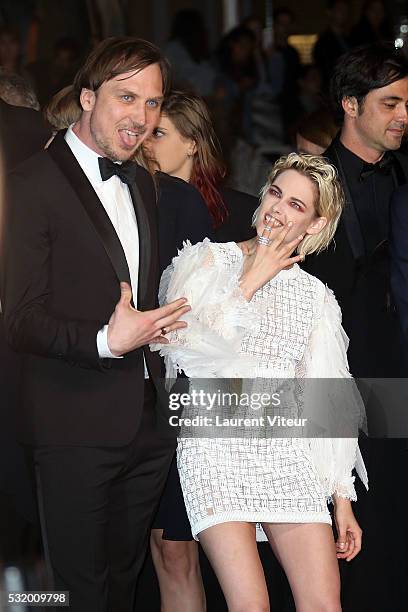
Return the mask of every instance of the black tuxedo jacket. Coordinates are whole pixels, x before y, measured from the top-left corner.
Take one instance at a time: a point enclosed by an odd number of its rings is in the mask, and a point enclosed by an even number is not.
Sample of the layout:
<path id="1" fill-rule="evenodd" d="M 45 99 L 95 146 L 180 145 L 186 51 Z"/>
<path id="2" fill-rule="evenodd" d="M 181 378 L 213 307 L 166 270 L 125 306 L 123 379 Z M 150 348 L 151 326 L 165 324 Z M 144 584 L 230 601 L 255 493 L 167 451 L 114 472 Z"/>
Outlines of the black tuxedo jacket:
<path id="1" fill-rule="evenodd" d="M 345 170 L 337 153 L 336 138 L 323 154 L 337 169 L 346 197 L 345 207 L 336 232 L 334 239 L 329 248 L 318 255 L 307 256 L 304 266 L 307 271 L 319 277 L 333 289 L 339 300 L 344 299 L 353 292 L 355 285 L 358 268 L 364 256 L 364 243 L 356 208 L 349 189 Z M 393 153 L 401 168 L 404 177 L 395 177 L 396 188 L 399 182 L 408 182 L 408 157 L 398 152 Z"/>
<path id="2" fill-rule="evenodd" d="M 389 272 L 380 273 L 380 267 L 387 268 L 384 262 L 384 253 L 380 251 L 374 257 L 366 258 L 364 254 L 364 243 L 355 203 L 352 198 L 348 185 L 347 176 L 337 150 L 337 139 L 335 139 L 323 155 L 337 168 L 346 198 L 345 208 L 333 240 L 328 249 L 317 255 L 313 254 L 307 257 L 302 267 L 308 272 L 326 283 L 334 292 L 342 310 L 344 328 L 350 339 L 349 359 L 352 374 L 356 376 L 405 376 L 406 365 L 402 363 L 402 349 L 399 338 L 399 330 L 392 307 L 389 303 Z M 399 172 L 393 171 L 395 186 L 408 181 L 408 157 L 398 152 L 393 152 L 399 166 Z"/>
<path id="3" fill-rule="evenodd" d="M 161 374 L 160 358 L 146 348 L 136 350 L 119 359 L 99 359 L 96 341 L 97 332 L 109 319 L 120 296 L 119 281 L 130 281 L 129 270 L 121 244 L 104 208 L 64 139 L 64 132 L 59 132 L 47 151 L 42 151 L 19 166 L 9 175 L 4 230 L 2 265 L 2 298 L 7 338 L 13 348 L 23 354 L 22 411 L 19 419 L 21 441 L 35 445 L 52 444 L 63 445 L 119 446 L 129 443 L 137 431 L 143 403 L 144 376 L 143 352 L 153 380 Z M 159 274 L 155 191 L 151 176 L 139 166 L 136 184 L 129 186 L 139 230 L 139 262 L 138 309 L 145 310 L 156 308 Z"/>

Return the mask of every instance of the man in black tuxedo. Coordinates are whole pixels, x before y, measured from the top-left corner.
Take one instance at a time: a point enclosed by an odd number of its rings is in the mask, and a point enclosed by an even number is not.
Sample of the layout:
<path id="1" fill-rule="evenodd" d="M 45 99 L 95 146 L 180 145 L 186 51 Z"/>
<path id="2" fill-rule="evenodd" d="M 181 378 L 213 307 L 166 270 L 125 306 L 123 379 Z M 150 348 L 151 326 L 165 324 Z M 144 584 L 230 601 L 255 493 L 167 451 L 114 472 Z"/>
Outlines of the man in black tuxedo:
<path id="1" fill-rule="evenodd" d="M 401 358 L 400 331 L 390 297 L 388 259 L 388 218 L 391 195 L 398 186 L 408 181 L 408 158 L 398 151 L 407 121 L 408 87 L 408 62 L 391 47 L 379 45 L 360 48 L 345 54 L 336 66 L 332 81 L 332 94 L 335 112 L 342 123 L 341 131 L 323 155 L 337 168 L 346 196 L 346 205 L 333 242 L 326 252 L 307 258 L 304 266 L 307 271 L 319 277 L 333 289 L 342 309 L 344 327 L 350 338 L 349 360 L 351 372 L 357 377 L 386 377 L 405 376 L 408 371 Z"/>
<path id="2" fill-rule="evenodd" d="M 338 170 L 346 196 L 345 208 L 332 244 L 325 252 L 306 258 L 304 268 L 325 282 L 334 292 L 342 310 L 344 328 L 350 339 L 348 355 L 351 373 L 356 377 L 379 378 L 405 377 L 408 372 L 399 325 L 391 297 L 388 246 L 390 200 L 395 189 L 408 181 L 408 159 L 398 151 L 408 120 L 408 62 L 393 46 L 374 45 L 355 49 L 342 56 L 334 71 L 331 86 L 335 109 L 342 122 L 341 131 L 324 154 Z M 406 545 L 404 538 L 390 539 L 384 527 L 392 522 L 404 528 L 407 497 L 398 480 L 405 480 L 408 456 L 405 441 L 377 439 L 362 440 L 363 452 L 368 469 L 370 489 L 367 495 L 360 489 L 355 511 L 364 533 L 362 554 L 342 570 L 343 608 L 346 612 L 370 612 L 391 607 L 395 612 L 403 610 L 404 566 L 406 562 Z M 372 425 L 377 419 L 376 411 L 370 412 L 368 403 L 368 432 L 379 437 L 386 435 L 383 429 L 373 430 Z"/>
<path id="3" fill-rule="evenodd" d="M 159 50 L 148 42 L 129 37 L 104 40 L 89 56 L 73 83 L 83 111 L 79 121 L 65 132 L 60 132 L 46 151 L 37 154 L 14 170 L 9 180 L 4 227 L 2 294 L 6 333 L 11 346 L 23 354 L 22 408 L 19 420 L 21 441 L 34 447 L 44 539 L 53 573 L 55 589 L 70 591 L 71 611 L 125 612 L 132 610 L 137 577 L 144 557 L 152 515 L 163 485 L 176 441 L 166 426 L 166 407 L 159 403 L 161 366 L 158 355 L 151 353 L 146 345 L 153 341 L 166 342 L 166 332 L 186 325 L 177 319 L 190 309 L 183 298 L 157 309 L 158 265 L 155 189 L 150 174 L 129 160 L 158 122 L 162 98 L 168 87 L 169 69 Z"/>

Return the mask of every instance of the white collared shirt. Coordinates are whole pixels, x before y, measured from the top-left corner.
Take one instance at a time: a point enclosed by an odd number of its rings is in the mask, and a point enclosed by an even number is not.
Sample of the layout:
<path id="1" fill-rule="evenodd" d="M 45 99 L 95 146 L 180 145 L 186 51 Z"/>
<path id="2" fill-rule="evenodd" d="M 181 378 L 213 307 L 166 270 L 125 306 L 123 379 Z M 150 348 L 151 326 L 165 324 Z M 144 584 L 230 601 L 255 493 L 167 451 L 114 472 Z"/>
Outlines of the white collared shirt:
<path id="1" fill-rule="evenodd" d="M 91 184 L 105 209 L 122 245 L 125 254 L 129 269 L 134 304 L 137 309 L 137 298 L 139 263 L 139 237 L 136 217 L 128 186 L 116 175 L 103 182 L 101 178 L 98 161 L 99 155 L 91 149 L 78 138 L 70 125 L 64 138 Z M 105 325 L 97 334 L 97 344 L 99 356 L 103 358 L 111 358 L 115 357 L 110 351 L 107 340 L 108 325 Z"/>

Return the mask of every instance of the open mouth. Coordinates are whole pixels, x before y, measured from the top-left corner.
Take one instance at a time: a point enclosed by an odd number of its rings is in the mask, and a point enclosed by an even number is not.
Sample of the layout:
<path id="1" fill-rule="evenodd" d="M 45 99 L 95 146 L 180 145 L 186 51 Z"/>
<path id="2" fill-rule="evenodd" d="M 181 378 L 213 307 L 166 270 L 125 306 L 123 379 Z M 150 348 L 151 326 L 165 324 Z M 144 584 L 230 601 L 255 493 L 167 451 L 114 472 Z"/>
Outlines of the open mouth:
<path id="1" fill-rule="evenodd" d="M 283 226 L 283 223 L 268 213 L 267 213 L 264 218 L 265 225 L 272 228 L 278 228 Z"/>
<path id="2" fill-rule="evenodd" d="M 134 147 L 137 142 L 138 138 L 143 134 L 143 132 L 137 131 L 130 129 L 123 128 L 119 130 L 119 134 L 122 142 L 125 146 L 130 147 Z"/>

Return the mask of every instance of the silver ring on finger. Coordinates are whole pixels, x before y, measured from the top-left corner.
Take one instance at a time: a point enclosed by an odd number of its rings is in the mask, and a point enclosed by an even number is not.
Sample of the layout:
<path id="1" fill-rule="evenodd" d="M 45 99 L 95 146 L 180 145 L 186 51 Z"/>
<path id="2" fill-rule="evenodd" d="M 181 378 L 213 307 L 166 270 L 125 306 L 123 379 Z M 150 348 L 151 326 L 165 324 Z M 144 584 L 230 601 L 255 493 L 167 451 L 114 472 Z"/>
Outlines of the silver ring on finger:
<path id="1" fill-rule="evenodd" d="M 267 225 L 265 227 L 264 225 L 264 230 L 268 232 L 271 232 L 272 231 L 272 227 Z"/>
<path id="2" fill-rule="evenodd" d="M 169 331 L 165 328 L 167 327 L 162 327 L 161 330 L 161 336 L 165 336 L 168 332 Z"/>
<path id="3" fill-rule="evenodd" d="M 258 236 L 257 239 L 258 244 L 266 246 L 270 246 L 269 245 L 271 241 L 270 238 L 262 236 Z"/>

